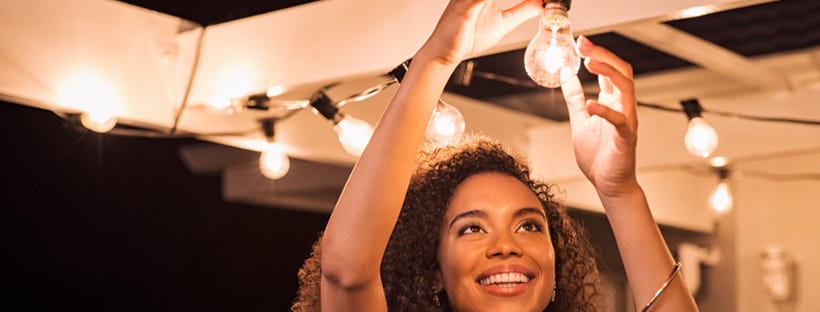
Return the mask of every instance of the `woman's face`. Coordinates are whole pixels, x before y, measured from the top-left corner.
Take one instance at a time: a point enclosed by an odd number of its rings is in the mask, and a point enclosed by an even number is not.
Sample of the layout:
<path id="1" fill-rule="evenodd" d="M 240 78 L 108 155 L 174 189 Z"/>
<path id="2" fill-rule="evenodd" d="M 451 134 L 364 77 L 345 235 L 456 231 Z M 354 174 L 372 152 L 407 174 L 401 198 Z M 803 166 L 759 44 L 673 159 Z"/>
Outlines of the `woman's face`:
<path id="1" fill-rule="evenodd" d="M 456 189 L 447 210 L 442 228 L 439 249 L 440 279 L 447 294 L 451 307 L 458 311 L 543 311 L 549 302 L 555 282 L 554 250 L 550 240 L 546 217 L 540 201 L 528 187 L 517 179 L 503 173 L 480 173 L 472 176 L 463 181 Z"/>

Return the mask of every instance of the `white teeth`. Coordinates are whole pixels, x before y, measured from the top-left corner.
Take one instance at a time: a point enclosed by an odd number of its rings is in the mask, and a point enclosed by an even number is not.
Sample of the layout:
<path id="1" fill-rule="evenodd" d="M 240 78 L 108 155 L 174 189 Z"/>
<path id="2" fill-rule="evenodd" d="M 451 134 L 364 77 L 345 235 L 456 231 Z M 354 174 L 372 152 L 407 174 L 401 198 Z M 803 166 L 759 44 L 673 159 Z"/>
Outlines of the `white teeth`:
<path id="1" fill-rule="evenodd" d="M 478 282 L 482 285 L 500 284 L 500 286 L 506 286 L 510 287 L 512 283 L 526 283 L 531 279 L 524 274 L 518 273 L 498 273 L 500 274 L 495 274 L 482 279 Z"/>

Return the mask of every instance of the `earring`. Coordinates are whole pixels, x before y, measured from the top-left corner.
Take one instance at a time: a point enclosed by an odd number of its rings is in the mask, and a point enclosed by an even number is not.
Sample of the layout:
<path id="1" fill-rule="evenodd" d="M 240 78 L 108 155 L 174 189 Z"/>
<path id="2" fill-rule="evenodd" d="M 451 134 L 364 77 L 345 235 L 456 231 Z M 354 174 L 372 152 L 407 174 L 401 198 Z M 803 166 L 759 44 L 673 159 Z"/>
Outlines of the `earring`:
<path id="1" fill-rule="evenodd" d="M 433 286 L 432 291 L 434 303 L 436 307 L 440 307 L 441 305 L 440 298 L 440 292 L 434 287 Z"/>
<path id="2" fill-rule="evenodd" d="M 554 286 L 552 294 L 550 301 L 552 302 L 555 302 L 556 298 L 556 289 Z"/>

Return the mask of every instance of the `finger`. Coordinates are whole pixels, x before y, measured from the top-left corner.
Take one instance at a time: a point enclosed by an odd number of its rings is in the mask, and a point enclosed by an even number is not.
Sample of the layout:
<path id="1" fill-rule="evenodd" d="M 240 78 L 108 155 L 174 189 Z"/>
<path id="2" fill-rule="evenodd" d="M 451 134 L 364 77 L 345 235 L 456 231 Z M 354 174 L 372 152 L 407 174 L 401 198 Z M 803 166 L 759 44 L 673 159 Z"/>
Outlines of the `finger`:
<path id="1" fill-rule="evenodd" d="M 610 65 L 621 73 L 622 75 L 631 79 L 633 76 L 633 71 L 631 65 L 610 51 L 600 46 L 593 44 L 589 39 L 584 36 L 579 36 L 578 40 L 579 52 L 584 56 Z"/>
<path id="2" fill-rule="evenodd" d="M 623 93 L 630 93 L 634 92 L 634 83 L 632 79 L 623 75 L 622 73 L 612 66 L 610 64 L 604 63 L 594 59 L 589 59 L 584 63 L 589 72 L 597 75 L 606 77 L 611 85 L 601 86 L 611 88 L 612 85 L 617 88 Z"/>
<path id="3" fill-rule="evenodd" d="M 614 87 L 611 80 L 606 76 L 595 73 L 598 79 L 599 87 L 601 92 L 604 93 L 613 93 L 614 91 Z M 584 59 L 584 65 L 587 69 L 589 72 L 589 64 L 590 60 L 591 59 L 588 58 Z"/>
<path id="4" fill-rule="evenodd" d="M 615 127 L 619 132 L 624 130 L 628 130 L 630 124 L 628 121 L 626 116 L 622 113 L 609 107 L 605 106 L 594 100 L 588 100 L 587 103 L 587 110 L 590 115 L 598 116 L 604 119 Z"/>
<path id="5" fill-rule="evenodd" d="M 610 93 L 620 98 L 620 104 L 618 108 L 631 120 L 633 124 L 637 124 L 637 104 L 635 98 L 634 81 L 622 75 L 610 65 L 592 60 L 587 63 L 588 70 L 599 75 L 599 83 L 602 83 L 602 90 L 608 86 L 614 86 L 618 92 Z"/>
<path id="6" fill-rule="evenodd" d="M 562 84 L 561 89 L 567 106 L 571 124 L 578 124 L 590 117 L 586 109 L 585 100 L 585 96 L 583 88 L 577 76 L 576 76 Z"/>
<path id="7" fill-rule="evenodd" d="M 510 8 L 503 11 L 502 15 L 505 20 L 505 26 L 510 30 L 516 27 L 525 21 L 542 14 L 544 9 L 541 0 L 525 0 Z"/>

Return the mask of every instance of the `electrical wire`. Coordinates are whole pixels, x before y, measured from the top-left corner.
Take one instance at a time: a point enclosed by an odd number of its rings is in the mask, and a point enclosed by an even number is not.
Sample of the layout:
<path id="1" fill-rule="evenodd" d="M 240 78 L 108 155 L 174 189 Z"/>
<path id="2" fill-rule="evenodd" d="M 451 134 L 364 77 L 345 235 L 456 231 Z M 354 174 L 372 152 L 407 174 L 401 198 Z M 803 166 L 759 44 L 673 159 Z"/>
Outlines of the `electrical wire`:
<path id="1" fill-rule="evenodd" d="M 173 135 L 176 133 L 180 119 L 187 105 L 188 100 L 199 65 L 199 60 L 200 60 L 202 44 L 205 33 L 207 26 L 204 26 L 201 30 L 197 41 L 196 48 L 192 65 L 191 70 L 185 92 L 179 109 L 176 115 L 172 126 L 169 132 Z"/>
<path id="2" fill-rule="evenodd" d="M 820 121 L 816 120 L 796 119 L 792 118 L 770 117 L 751 115 L 731 112 L 712 110 L 708 110 L 704 108 L 701 112 L 705 113 L 738 119 L 769 122 L 794 123 L 806 125 L 820 126 Z M 644 107 L 659 110 L 673 112 L 683 112 L 683 110 L 681 109 L 669 107 L 657 104 L 643 102 L 639 102 L 636 104 L 640 107 Z"/>
<path id="3" fill-rule="evenodd" d="M 807 125 L 820 126 L 820 120 L 811 120 L 790 118 L 770 117 L 751 115 L 731 112 L 702 109 L 704 113 L 740 119 L 769 122 L 794 123 Z M 505 83 L 509 85 L 521 87 L 527 87 L 535 89 L 541 89 L 530 80 L 524 80 L 513 77 L 472 69 L 470 75 L 473 77 L 480 77 L 486 79 Z M 683 109 L 674 108 L 652 103 L 638 102 L 637 106 L 672 112 L 683 112 Z"/>

